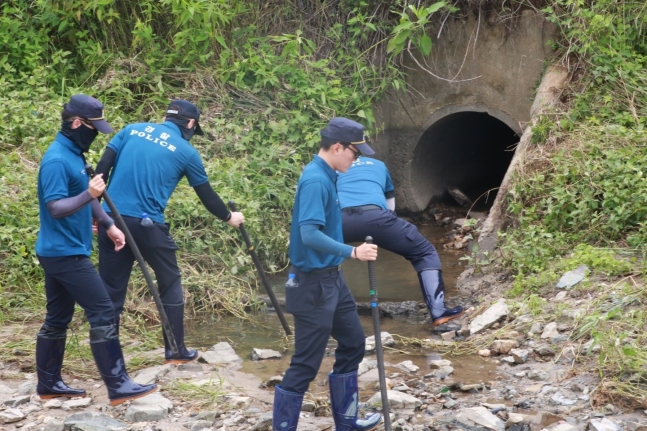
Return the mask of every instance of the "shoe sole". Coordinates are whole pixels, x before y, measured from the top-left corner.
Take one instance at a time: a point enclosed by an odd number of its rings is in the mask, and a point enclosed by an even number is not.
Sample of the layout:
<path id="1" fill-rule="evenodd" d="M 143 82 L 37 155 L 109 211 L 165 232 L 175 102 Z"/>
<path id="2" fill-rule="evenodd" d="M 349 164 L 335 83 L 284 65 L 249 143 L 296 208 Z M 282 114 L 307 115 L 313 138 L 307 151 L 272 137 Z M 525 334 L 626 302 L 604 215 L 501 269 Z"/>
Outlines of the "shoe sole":
<path id="1" fill-rule="evenodd" d="M 371 428 L 364 430 L 365 431 L 372 431 L 377 429 L 384 421 L 383 415 L 380 419 L 380 421 Z"/>
<path id="2" fill-rule="evenodd" d="M 82 398 L 87 396 L 87 392 L 82 394 L 73 394 L 75 395 L 69 394 L 49 394 L 45 395 L 37 394 L 42 400 L 46 400 L 65 397 L 68 398 Z"/>
<path id="3" fill-rule="evenodd" d="M 197 358 L 191 359 L 187 359 L 189 360 L 183 359 L 167 359 L 165 360 L 165 364 L 172 364 L 179 365 L 184 364 L 195 361 L 198 359 L 199 355 L 195 357 Z"/>
<path id="4" fill-rule="evenodd" d="M 151 390 L 141 394 L 125 398 L 118 399 L 114 400 L 110 400 L 110 405 L 112 406 L 116 406 L 128 401 L 143 397 L 158 391 L 158 387 L 157 386 Z"/>
<path id="5" fill-rule="evenodd" d="M 461 316 L 464 314 L 464 311 L 460 311 L 462 312 L 453 316 L 449 316 L 441 318 L 438 319 L 433 322 L 433 326 L 435 327 L 448 322 Z"/>

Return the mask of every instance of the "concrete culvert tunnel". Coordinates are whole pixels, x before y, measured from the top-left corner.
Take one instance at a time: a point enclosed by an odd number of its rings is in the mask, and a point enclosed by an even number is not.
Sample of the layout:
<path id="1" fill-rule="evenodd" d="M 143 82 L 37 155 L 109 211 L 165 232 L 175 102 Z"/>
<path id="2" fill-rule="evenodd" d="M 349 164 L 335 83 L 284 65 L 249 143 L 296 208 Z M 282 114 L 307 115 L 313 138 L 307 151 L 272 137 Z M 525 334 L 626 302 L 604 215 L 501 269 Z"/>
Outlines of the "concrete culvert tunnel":
<path id="1" fill-rule="evenodd" d="M 410 171 L 413 196 L 420 207 L 424 208 L 430 202 L 457 203 L 448 192 L 448 188 L 457 188 L 467 196 L 479 208 L 489 208 L 496 197 L 496 190 L 502 182 L 520 138 L 520 128 L 507 114 L 500 112 L 468 110 L 458 112 L 438 113 L 419 139 L 415 148 Z M 484 195 L 490 189 L 495 189 L 488 194 Z"/>

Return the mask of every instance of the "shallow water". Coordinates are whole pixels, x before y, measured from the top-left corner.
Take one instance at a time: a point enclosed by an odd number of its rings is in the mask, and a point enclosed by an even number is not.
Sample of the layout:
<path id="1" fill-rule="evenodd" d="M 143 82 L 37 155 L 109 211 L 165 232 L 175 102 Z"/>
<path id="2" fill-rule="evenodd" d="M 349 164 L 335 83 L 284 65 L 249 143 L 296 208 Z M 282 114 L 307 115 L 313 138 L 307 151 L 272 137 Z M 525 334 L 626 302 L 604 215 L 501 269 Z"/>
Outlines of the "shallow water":
<path id="1" fill-rule="evenodd" d="M 228 341 L 239 355 L 245 359 L 241 370 L 255 375 L 265 381 L 273 376 L 282 374 L 288 368 L 292 352 L 292 344 L 287 341 L 277 316 L 271 312 L 244 320 L 229 318 L 217 322 L 201 321 L 187 322 L 187 345 L 207 349 L 221 341 Z M 423 301 L 416 272 L 405 258 L 381 249 L 376 264 L 376 282 L 380 301 Z M 420 224 L 419 229 L 436 247 L 440 257 L 446 286 L 446 297 L 450 303 L 456 296 L 455 281 L 464 268 L 459 258 L 463 253 L 443 250 L 440 240 L 447 232 L 445 228 Z M 447 379 L 448 384 L 459 381 L 465 383 L 477 383 L 494 379 L 494 364 L 479 357 L 445 357 L 451 361 L 455 370 L 453 376 Z M 395 348 L 385 350 L 386 374 L 403 371 L 392 366 L 408 359 L 420 368 L 417 374 L 422 376 L 431 372 L 429 361 L 440 358 L 440 354 L 413 347 L 403 347 L 401 342 Z M 432 333 L 430 324 L 416 323 L 409 319 L 388 317 L 381 319 L 381 330 L 391 333 L 397 341 L 402 338 L 412 339 L 438 338 Z M 346 281 L 358 302 L 368 300 L 368 271 L 366 262 L 346 260 L 343 265 Z M 253 362 L 248 358 L 253 348 L 271 349 L 280 351 L 283 355 L 282 359 Z M 333 355 L 324 358 L 318 375 L 310 389 L 315 391 L 320 383 L 325 381 L 334 361 Z M 276 294 L 282 296 L 284 292 L 285 274 L 269 278 Z M 367 336 L 375 334 L 371 316 L 359 316 Z M 292 315 L 286 314 L 287 322 L 293 327 Z M 336 343 L 331 339 L 329 346 L 333 350 Z"/>
<path id="2" fill-rule="evenodd" d="M 291 343 L 287 342 L 279 321 L 275 314 L 269 313 L 255 316 L 250 320 L 230 318 L 211 323 L 204 322 L 191 324 L 187 321 L 187 346 L 207 349 L 219 342 L 226 341 L 230 343 L 238 355 L 244 359 L 241 371 L 255 375 L 265 381 L 271 377 L 282 374 L 287 370 L 293 350 Z M 419 367 L 417 375 L 422 376 L 433 371 L 430 367 L 430 361 L 441 358 L 440 353 L 425 351 L 419 347 L 411 346 L 403 347 L 403 343 L 398 342 L 402 337 L 418 339 L 437 338 L 431 331 L 429 324 L 413 324 L 408 320 L 388 317 L 381 319 L 380 329 L 393 335 L 397 343 L 394 348 L 385 348 L 384 355 L 386 375 L 396 372 L 403 373 L 393 365 L 409 360 Z M 447 356 L 442 358 L 450 360 L 455 371 L 453 375 L 445 380 L 448 385 L 454 382 L 477 383 L 496 379 L 495 364 L 477 356 L 465 356 L 457 357 Z M 327 380 L 327 374 L 331 371 L 335 356 L 325 356 L 318 374 L 311 386 L 311 390 L 317 391 L 317 387 Z M 273 349 L 282 352 L 282 358 L 260 361 L 250 361 L 249 356 L 253 348 Z M 373 325 L 371 316 L 359 316 L 367 337 L 374 334 Z M 292 315 L 286 314 L 288 324 L 293 325 Z M 335 346 L 334 340 L 329 340 L 331 354 Z M 375 353 L 366 356 L 375 360 Z"/>

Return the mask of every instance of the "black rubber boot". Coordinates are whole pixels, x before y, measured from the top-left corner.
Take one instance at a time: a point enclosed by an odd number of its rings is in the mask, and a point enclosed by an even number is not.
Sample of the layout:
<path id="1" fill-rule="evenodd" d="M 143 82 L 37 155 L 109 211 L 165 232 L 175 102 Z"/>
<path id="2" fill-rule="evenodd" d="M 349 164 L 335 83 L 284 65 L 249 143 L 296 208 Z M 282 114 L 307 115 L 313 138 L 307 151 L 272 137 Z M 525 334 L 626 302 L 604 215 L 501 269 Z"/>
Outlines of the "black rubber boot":
<path id="1" fill-rule="evenodd" d="M 438 326 L 463 315 L 463 309 L 460 305 L 453 308 L 447 308 L 444 299 L 444 293 L 445 289 L 441 270 L 426 270 L 418 273 L 418 275 L 424 299 L 430 312 L 431 318 L 434 326 Z"/>
<path id="2" fill-rule="evenodd" d="M 165 347 L 165 355 L 166 363 L 179 364 L 190 362 L 198 358 L 198 354 L 197 350 L 186 348 L 184 342 L 184 325 L 183 321 L 184 317 L 184 304 L 178 305 L 164 305 L 164 309 L 167 315 L 179 352 L 179 357 L 174 357 L 168 340 L 164 331 L 163 332 Z"/>
<path id="3" fill-rule="evenodd" d="M 37 394 L 43 399 L 49 399 L 61 397 L 82 397 L 86 396 L 86 390 L 71 388 L 64 383 L 60 374 L 64 356 L 66 340 L 66 328 L 55 328 L 44 324 L 37 335 L 36 352 L 36 366 L 38 383 L 37 386 Z"/>
<path id="4" fill-rule="evenodd" d="M 97 327 L 90 329 L 90 345 L 95 361 L 108 391 L 108 396 L 110 400 L 110 405 L 115 406 L 129 400 L 135 399 L 149 394 L 155 392 L 157 388 L 156 384 L 146 385 L 141 385 L 130 379 L 126 371 L 124 358 L 114 324 L 109 326 Z"/>
<path id="5" fill-rule="evenodd" d="M 358 397 L 359 399 L 358 375 L 356 371 L 344 374 L 329 374 L 329 382 L 331 401 L 331 407 L 336 431 L 367 431 L 376 429 L 378 425 L 382 422 L 382 415 L 378 413 L 373 414 L 364 419 L 358 419 Z"/>
<path id="6" fill-rule="evenodd" d="M 275 388 L 273 412 L 272 423 L 272 431 L 296 431 L 304 395 L 299 393 L 282 390 L 281 386 L 276 386 Z"/>

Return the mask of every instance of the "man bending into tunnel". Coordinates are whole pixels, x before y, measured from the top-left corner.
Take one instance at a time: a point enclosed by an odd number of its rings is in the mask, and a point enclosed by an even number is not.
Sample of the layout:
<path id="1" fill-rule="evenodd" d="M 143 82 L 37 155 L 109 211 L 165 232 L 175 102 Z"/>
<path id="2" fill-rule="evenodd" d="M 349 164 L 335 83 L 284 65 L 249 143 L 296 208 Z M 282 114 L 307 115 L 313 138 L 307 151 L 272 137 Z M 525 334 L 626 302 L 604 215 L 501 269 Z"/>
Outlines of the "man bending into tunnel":
<path id="1" fill-rule="evenodd" d="M 434 326 L 438 326 L 458 317 L 464 312 L 462 307 L 447 308 L 444 299 L 444 286 L 440 260 L 435 248 L 418 230 L 416 226 L 398 217 L 395 212 L 394 187 L 388 170 L 384 163 L 376 159 L 363 156 L 354 161 L 346 173 L 338 173 L 337 188 L 342 214 L 344 242 L 364 241 L 365 237 L 370 235 L 377 246 L 398 254 L 408 259 L 417 272 L 422 292 Z"/>

